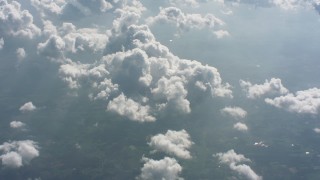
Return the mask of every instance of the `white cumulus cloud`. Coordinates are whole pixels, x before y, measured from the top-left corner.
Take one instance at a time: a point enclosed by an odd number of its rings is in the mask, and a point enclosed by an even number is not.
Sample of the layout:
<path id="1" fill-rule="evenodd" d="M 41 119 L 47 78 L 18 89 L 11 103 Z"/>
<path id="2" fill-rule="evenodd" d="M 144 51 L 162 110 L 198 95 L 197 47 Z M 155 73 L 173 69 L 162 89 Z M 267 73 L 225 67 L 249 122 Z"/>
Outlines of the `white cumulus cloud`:
<path id="1" fill-rule="evenodd" d="M 107 107 L 107 110 L 110 111 L 115 112 L 123 116 L 127 117 L 132 120 L 142 122 L 151 122 L 157 120 L 153 116 L 149 114 L 150 108 L 149 106 L 144 106 L 136 102 L 131 99 L 126 97 L 124 94 L 120 94 L 119 96 L 110 101 Z"/>
<path id="2" fill-rule="evenodd" d="M 190 137 L 186 130 L 177 131 L 169 130 L 164 134 L 158 134 L 152 137 L 151 138 L 150 142 L 148 144 L 157 151 L 161 151 L 167 153 L 171 155 L 174 155 L 180 158 L 187 159 L 193 158 L 192 157 L 189 151 L 189 150 L 193 143 L 190 139 Z"/>
<path id="3" fill-rule="evenodd" d="M 228 115 L 236 119 L 241 119 L 246 117 L 247 113 L 245 110 L 239 107 L 226 107 L 222 109 L 221 108 L 220 112 L 225 115 Z"/>
<path id="4" fill-rule="evenodd" d="M 218 30 L 214 31 L 214 33 L 218 39 L 224 38 L 225 37 L 230 36 L 230 33 L 228 31 L 224 30 Z"/>
<path id="5" fill-rule="evenodd" d="M 219 161 L 224 164 L 229 165 L 230 169 L 236 172 L 240 175 L 245 177 L 250 180 L 262 180 L 262 177 L 256 174 L 251 168 L 251 167 L 243 163 L 247 163 L 252 161 L 241 154 L 238 154 L 232 149 L 228 151 L 224 153 L 218 153 L 214 155 L 214 157 L 218 157 Z"/>
<path id="6" fill-rule="evenodd" d="M 246 93 L 247 97 L 252 99 L 260 97 L 266 94 L 276 95 L 279 94 L 286 94 L 289 92 L 287 88 L 285 88 L 282 84 L 281 79 L 277 78 L 271 78 L 271 80 L 266 80 L 264 84 L 253 84 L 250 82 L 242 80 L 239 81 L 242 88 Z"/>
<path id="7" fill-rule="evenodd" d="M 245 132 L 248 131 L 248 128 L 246 124 L 239 122 L 235 124 L 234 124 L 233 128 L 239 131 Z"/>
<path id="8" fill-rule="evenodd" d="M 208 28 L 212 29 L 217 26 L 221 26 L 225 24 L 222 20 L 209 13 L 209 14 L 204 15 L 198 14 L 190 14 L 182 12 L 182 10 L 176 7 L 168 7 L 166 8 L 162 8 L 161 7 L 160 12 L 157 16 L 148 18 L 147 21 L 149 24 L 160 23 L 170 23 L 177 27 L 180 31 L 187 31 L 191 29 L 201 29 Z"/>
<path id="9" fill-rule="evenodd" d="M 25 48 L 18 48 L 16 51 L 16 53 L 18 60 L 23 60 L 27 55 L 24 49 Z"/>
<path id="10" fill-rule="evenodd" d="M 320 133 L 320 128 L 315 128 L 313 129 L 315 133 Z"/>
<path id="11" fill-rule="evenodd" d="M 73 89 L 81 88 L 85 85 L 90 85 L 88 95 L 92 100 L 103 99 L 107 101 L 109 110 L 116 112 L 121 115 L 129 117 L 129 119 L 143 121 L 154 121 L 157 114 L 164 111 L 175 111 L 181 113 L 191 113 L 190 105 L 193 101 L 192 96 L 187 96 L 194 94 L 201 94 L 205 96 L 209 94 L 213 97 L 227 97 L 232 98 L 231 86 L 227 83 L 223 83 L 218 70 L 212 66 L 204 65 L 197 61 L 193 61 L 180 58 L 171 53 L 167 47 L 158 42 L 150 30 L 147 25 L 135 25 L 138 21 L 144 8 L 141 4 L 137 3 L 132 6 L 125 6 L 121 9 L 116 10 L 118 16 L 113 23 L 113 28 L 107 32 L 108 39 L 104 50 L 105 56 L 95 62 L 86 64 L 79 62 L 74 62 L 66 56 L 60 67 L 59 73 L 62 79 Z M 55 48 L 58 41 L 54 40 L 52 44 L 50 41 L 43 44 L 39 44 L 40 49 L 46 49 L 47 53 L 55 49 L 59 50 L 53 52 L 64 52 L 68 43 L 64 39 L 65 35 L 75 31 L 75 27 L 70 24 L 66 24 L 63 31 L 58 28 L 58 32 L 62 37 L 58 36 L 54 39 L 61 39 L 62 49 Z M 131 112 L 125 108 L 119 108 L 120 104 L 124 105 L 129 103 L 135 107 L 138 112 Z M 57 54 L 62 58 L 67 53 Z M 108 98 L 118 96 L 115 100 Z M 142 99 L 148 99 L 148 101 L 142 101 Z M 94 41 L 93 44 L 98 43 Z M 53 53 L 50 55 L 57 55 Z"/>
<path id="12" fill-rule="evenodd" d="M 0 6 L 1 11 L 0 12 L 0 33 L 1 35 L 5 35 L 17 37 L 29 38 L 31 39 L 41 34 L 41 29 L 36 26 L 33 22 L 33 17 L 31 13 L 27 10 L 22 10 L 21 8 L 21 4 L 17 1 L 12 1 L 2 0 Z"/>
<path id="13" fill-rule="evenodd" d="M 33 141 L 29 140 L 26 140 L 22 141 L 18 141 L 6 142 L 1 145 L 0 146 L 0 151 L 3 153 L 0 156 L 1 162 L 2 160 L 2 165 L 9 167 L 16 168 L 18 168 L 24 165 L 29 164 L 31 160 L 39 156 L 39 153 L 37 143 Z"/>
<path id="14" fill-rule="evenodd" d="M 10 127 L 16 129 L 23 128 L 25 125 L 26 124 L 20 121 L 11 121 L 10 123 Z"/>
<path id="15" fill-rule="evenodd" d="M 298 91 L 294 94 L 290 93 L 286 95 L 277 97 L 273 99 L 268 98 L 264 100 L 266 103 L 274 106 L 280 108 L 282 108 L 291 112 L 301 113 L 314 114 L 318 114 L 320 111 L 320 89 L 316 88 L 312 88 L 310 89 L 305 90 L 301 91 Z"/>
<path id="16" fill-rule="evenodd" d="M 35 107 L 31 101 L 29 102 L 28 102 L 21 106 L 19 109 L 21 112 L 28 112 L 35 111 L 37 109 L 36 106 Z"/>
<path id="17" fill-rule="evenodd" d="M 141 174 L 136 178 L 139 180 L 178 180 L 183 178 L 179 177 L 180 173 L 181 175 L 182 168 L 178 162 L 174 158 L 166 157 L 160 160 L 155 160 L 143 157 L 145 158 L 142 159 L 145 163 L 141 169 Z"/>

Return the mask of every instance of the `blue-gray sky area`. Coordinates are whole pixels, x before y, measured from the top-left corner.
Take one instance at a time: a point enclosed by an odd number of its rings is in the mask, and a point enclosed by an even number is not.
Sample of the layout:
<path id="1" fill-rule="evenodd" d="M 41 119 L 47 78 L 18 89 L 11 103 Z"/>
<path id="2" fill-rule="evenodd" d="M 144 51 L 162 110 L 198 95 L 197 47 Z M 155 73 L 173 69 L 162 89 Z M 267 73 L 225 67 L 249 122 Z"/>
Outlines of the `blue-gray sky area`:
<path id="1" fill-rule="evenodd" d="M 294 179 L 320 179 L 320 154 L 320 64 L 319 60 L 320 24 L 320 0 L 162 0 L 0 0 L 0 179 L 20 180 L 93 179 L 180 180 L 214 179 L 255 180 Z"/>

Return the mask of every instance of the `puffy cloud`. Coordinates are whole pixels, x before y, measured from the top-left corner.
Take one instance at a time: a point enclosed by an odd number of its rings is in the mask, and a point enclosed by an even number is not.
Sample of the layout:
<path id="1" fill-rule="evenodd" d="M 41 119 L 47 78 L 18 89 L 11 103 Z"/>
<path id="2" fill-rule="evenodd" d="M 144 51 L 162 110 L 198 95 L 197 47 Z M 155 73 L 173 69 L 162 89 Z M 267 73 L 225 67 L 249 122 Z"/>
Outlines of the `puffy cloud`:
<path id="1" fill-rule="evenodd" d="M 20 121 L 14 121 L 10 122 L 10 127 L 12 128 L 17 129 L 21 128 L 25 126 L 25 123 L 24 123 Z"/>
<path id="2" fill-rule="evenodd" d="M 225 30 L 216 30 L 218 31 L 214 31 L 214 33 L 218 39 L 224 38 L 225 37 L 230 36 L 229 32 Z"/>
<path id="3" fill-rule="evenodd" d="M 90 99 L 94 100 L 101 99 L 108 99 L 111 94 L 117 92 L 118 92 L 118 88 L 119 88 L 118 84 L 113 84 L 111 80 L 106 78 L 98 84 L 99 83 L 94 83 L 93 86 L 96 92 L 97 93 L 93 93 L 89 94 Z"/>
<path id="4" fill-rule="evenodd" d="M 107 35 L 100 33 L 97 29 L 91 28 L 85 28 L 77 29 L 70 23 L 64 23 L 61 29 L 60 28 L 60 32 L 69 32 L 65 34 L 61 33 L 66 46 L 66 50 L 70 52 L 77 52 L 78 50 L 82 51 L 87 50 L 91 50 L 94 52 L 98 51 L 102 51 L 105 47 L 108 39 Z"/>
<path id="5" fill-rule="evenodd" d="M 21 5 L 20 3 L 16 1 L 12 1 L 2 0 L 0 6 L 1 11 L 0 12 L 0 34 L 3 35 L 7 35 L 11 36 L 29 38 L 31 39 L 36 36 L 41 34 L 41 30 L 34 24 L 33 23 L 33 17 L 28 10 L 23 10 L 21 9 Z"/>
<path id="6" fill-rule="evenodd" d="M 18 168 L 22 166 L 23 165 L 22 162 L 22 157 L 16 152 L 9 152 L 5 154 L 0 156 L 0 158 L 2 162 L 3 165 L 9 167 L 14 168 Z"/>
<path id="7" fill-rule="evenodd" d="M 39 54 L 53 60 L 66 60 L 66 56 L 65 54 L 69 52 L 73 53 L 77 53 L 79 51 L 84 51 L 92 53 L 100 52 L 101 53 L 105 47 L 108 40 L 108 36 L 106 34 L 100 33 L 97 29 L 93 28 L 82 28 L 78 29 L 71 23 L 63 23 L 61 27 L 58 29 L 49 21 L 44 21 L 44 27 L 43 34 L 49 37 L 47 39 L 45 42 L 39 43 L 37 48 Z"/>
<path id="8" fill-rule="evenodd" d="M 166 8 L 162 8 L 161 7 L 160 12 L 157 16 L 148 18 L 147 21 L 149 24 L 160 23 L 170 23 L 177 27 L 180 31 L 187 31 L 190 29 L 196 29 L 213 28 L 217 25 L 221 25 L 220 26 L 225 24 L 222 20 L 209 13 L 204 16 L 200 14 L 186 14 L 182 12 L 179 8 L 175 7 L 168 7 Z"/>
<path id="9" fill-rule="evenodd" d="M 67 1 L 63 0 L 31 0 L 31 4 L 39 11 L 42 16 L 46 16 L 46 14 L 53 14 L 57 15 L 62 13 L 62 10 L 65 5 L 66 5 Z"/>
<path id="10" fill-rule="evenodd" d="M 247 97 L 252 99 L 260 97 L 266 94 L 286 94 L 289 92 L 287 88 L 285 88 L 282 84 L 281 79 L 275 78 L 271 78 L 271 80 L 266 80 L 264 84 L 251 84 L 251 82 L 240 80 L 240 85 L 242 88 L 246 93 Z"/>
<path id="11" fill-rule="evenodd" d="M 4 39 L 2 38 L 0 38 L 0 51 L 4 46 Z"/>
<path id="12" fill-rule="evenodd" d="M 235 124 L 234 124 L 233 128 L 239 131 L 245 132 L 248 131 L 248 128 L 246 124 L 239 122 Z"/>
<path id="13" fill-rule="evenodd" d="M 51 21 L 47 20 L 43 20 L 43 35 L 46 35 L 44 36 L 50 37 L 52 35 L 56 35 L 58 34 L 56 26 L 54 25 L 53 24 Z"/>
<path id="14" fill-rule="evenodd" d="M 145 158 L 142 159 L 145 163 L 141 169 L 141 174 L 137 178 L 137 179 L 142 180 L 176 180 L 183 179 L 179 176 L 180 172 L 181 174 L 182 168 L 179 164 L 174 158 L 166 157 L 160 160 L 155 160 L 143 157 Z"/>
<path id="15" fill-rule="evenodd" d="M 18 48 L 16 51 L 16 53 L 18 60 L 23 60 L 27 55 L 24 49 L 25 48 Z"/>
<path id="16" fill-rule="evenodd" d="M 237 172 L 238 174 L 243 176 L 251 180 L 262 180 L 262 177 L 256 174 L 251 168 L 251 167 L 243 163 L 247 162 L 251 162 L 251 160 L 247 158 L 243 155 L 242 154 L 238 154 L 232 149 L 224 153 L 218 153 L 214 155 L 214 157 L 218 157 L 219 161 L 224 164 L 229 165 L 230 169 Z"/>
<path id="17" fill-rule="evenodd" d="M 320 128 L 315 128 L 313 129 L 315 133 L 320 133 Z"/>
<path id="18" fill-rule="evenodd" d="M 150 142 L 148 144 L 157 151 L 162 151 L 172 155 L 174 155 L 180 158 L 187 159 L 193 158 L 188 150 L 192 145 L 194 143 L 190 140 L 190 136 L 189 135 L 185 130 L 177 131 L 168 130 L 165 134 L 158 134 L 152 137 L 151 138 Z"/>
<path id="19" fill-rule="evenodd" d="M 228 115 L 236 119 L 241 119 L 246 117 L 247 113 L 245 110 L 239 107 L 226 107 L 222 109 L 221 108 L 220 112 L 225 115 Z"/>
<path id="20" fill-rule="evenodd" d="M 20 141 L 6 142 L 1 145 L 0 146 L 0 151 L 4 152 L 3 153 L 0 157 L 1 161 L 2 161 L 2 165 L 14 168 L 18 168 L 24 165 L 29 164 L 32 159 L 39 156 L 39 153 L 37 143 L 33 141 L 29 140 L 23 140 L 25 141 Z"/>
<path id="21" fill-rule="evenodd" d="M 34 106 L 32 102 L 28 102 L 26 103 L 19 108 L 20 111 L 23 112 L 29 112 L 33 111 L 37 109 L 36 106 Z"/>
<path id="22" fill-rule="evenodd" d="M 46 57 L 50 59 L 59 59 L 63 58 L 63 51 L 65 47 L 65 43 L 61 37 L 56 35 L 53 35 L 43 43 L 39 43 L 37 47 L 38 51 L 39 54 Z"/>
<path id="23" fill-rule="evenodd" d="M 230 169 L 231 169 L 239 173 L 239 174 L 244 176 L 248 178 L 246 179 L 253 180 L 262 180 L 262 177 L 256 174 L 251 168 L 251 167 L 245 164 L 241 164 L 237 165 L 233 164 L 230 164 Z"/>
<path id="24" fill-rule="evenodd" d="M 110 111 L 115 112 L 123 116 L 125 116 L 132 120 L 142 122 L 151 122 L 156 120 L 154 116 L 149 115 L 150 107 L 148 106 L 144 106 L 136 102 L 131 99 L 126 97 L 124 94 L 121 94 L 108 103 L 107 110 Z"/>
<path id="25" fill-rule="evenodd" d="M 316 88 L 313 88 L 302 91 L 298 91 L 294 94 L 290 93 L 284 96 L 277 97 L 273 99 L 268 98 L 264 100 L 266 103 L 274 106 L 280 108 L 282 108 L 291 112 L 302 113 L 314 114 L 318 114 L 320 111 L 320 89 Z"/>
<path id="26" fill-rule="evenodd" d="M 220 162 L 225 164 L 229 164 L 234 163 L 236 164 L 244 162 L 251 162 L 251 160 L 247 158 L 243 155 L 242 154 L 238 154 L 232 149 L 224 153 L 218 153 L 215 155 L 214 156 L 219 158 Z"/>
<path id="27" fill-rule="evenodd" d="M 152 92 L 155 96 L 160 98 L 163 97 L 166 99 L 171 107 L 176 107 L 180 112 L 189 113 L 191 112 L 190 106 L 190 102 L 186 99 L 187 93 L 188 93 L 183 84 L 183 81 L 180 77 L 174 76 L 169 79 L 163 78 L 162 78 L 158 81 L 157 86 L 156 88 L 152 89 Z"/>
<path id="28" fill-rule="evenodd" d="M 177 111 L 181 113 L 191 113 L 190 105 L 193 101 L 192 94 L 201 94 L 205 96 L 207 92 L 214 97 L 232 97 L 232 92 L 228 83 L 223 83 L 219 73 L 217 69 L 208 65 L 204 65 L 199 62 L 179 58 L 171 53 L 168 48 L 157 41 L 147 25 L 135 25 L 138 21 L 144 8 L 139 2 L 116 10 L 118 17 L 114 20 L 112 29 L 107 32 L 108 39 L 104 51 L 105 56 L 94 62 L 86 64 L 79 62 L 76 63 L 69 59 L 65 58 L 63 63 L 60 67 L 59 73 L 62 79 L 68 83 L 69 87 L 75 89 L 89 84 L 91 92 L 88 93 L 91 99 L 107 99 L 110 109 L 115 102 L 125 104 L 129 102 L 137 108 L 141 108 L 142 112 L 139 112 L 139 121 L 153 121 L 154 117 L 148 114 L 151 112 L 155 115 L 160 112 L 165 111 Z M 65 24 L 63 28 L 58 28 L 58 32 L 65 40 L 66 34 L 70 34 L 75 31 L 75 27 L 70 24 Z M 125 108 L 118 112 L 118 109 L 114 109 L 118 114 L 127 116 L 130 119 L 138 120 L 132 113 L 125 113 Z M 119 95 L 116 102 L 109 98 L 110 94 Z M 63 39 L 64 47 L 60 49 L 66 49 L 68 43 Z M 51 50 L 56 48 L 42 48 Z M 148 101 L 142 102 L 145 97 Z M 43 47 L 51 47 L 49 46 L 43 44 Z M 51 43 L 54 45 L 58 43 Z"/>

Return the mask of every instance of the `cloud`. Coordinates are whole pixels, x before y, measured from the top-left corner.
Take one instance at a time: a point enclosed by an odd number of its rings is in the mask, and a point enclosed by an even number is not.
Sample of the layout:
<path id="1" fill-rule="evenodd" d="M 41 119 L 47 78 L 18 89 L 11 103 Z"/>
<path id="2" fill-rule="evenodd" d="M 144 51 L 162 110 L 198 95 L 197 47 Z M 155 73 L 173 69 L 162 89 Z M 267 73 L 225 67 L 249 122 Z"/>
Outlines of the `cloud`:
<path id="1" fill-rule="evenodd" d="M 44 42 L 43 43 L 39 43 L 37 47 L 38 51 L 38 53 L 42 56 L 46 57 L 53 60 L 58 59 L 62 59 L 63 57 L 63 51 L 65 47 L 65 43 L 61 37 L 56 35 L 52 35 L 51 37 Z"/>
<path id="2" fill-rule="evenodd" d="M 0 158 L 2 162 L 3 165 L 9 167 L 14 168 L 18 168 L 22 166 L 23 166 L 22 161 L 22 157 L 16 152 L 9 152 L 5 154 L 0 156 Z"/>
<path id="3" fill-rule="evenodd" d="M 59 27 L 54 26 L 50 20 L 46 20 L 42 23 L 44 24 L 43 30 L 43 34 L 46 38 L 44 42 L 39 43 L 37 47 L 38 53 L 40 55 L 48 58 L 48 59 L 60 62 L 63 61 L 67 61 L 66 54 L 75 54 L 79 52 L 85 52 L 94 54 L 99 53 L 101 54 L 105 47 L 108 40 L 107 34 L 101 32 L 96 28 L 78 28 L 71 23 L 64 23 Z"/>
<path id="4" fill-rule="evenodd" d="M 90 50 L 94 52 L 101 51 L 105 48 L 108 39 L 106 34 L 100 33 L 97 29 L 91 28 L 84 28 L 76 29 L 76 28 L 73 24 L 69 23 L 64 23 L 62 27 L 59 29 L 66 46 L 65 45 L 66 51 L 76 53 L 77 51 L 81 51 Z"/>
<path id="5" fill-rule="evenodd" d="M 190 137 L 188 133 L 184 130 L 178 131 L 169 130 L 164 134 L 158 134 L 152 137 L 151 138 L 150 142 L 148 144 L 157 151 L 160 151 L 165 152 L 171 155 L 174 155 L 180 158 L 184 159 L 188 159 L 192 158 L 189 151 L 187 150 L 192 146 L 193 142 L 190 139 Z"/>
<path id="6" fill-rule="evenodd" d="M 151 122 L 156 120 L 154 116 L 149 115 L 150 107 L 148 106 L 143 106 L 129 98 L 128 98 L 123 94 L 121 94 L 108 103 L 107 110 L 109 111 L 118 113 L 120 115 L 127 117 L 132 120 L 142 122 Z"/>
<path id="7" fill-rule="evenodd" d="M 32 102 L 28 102 L 26 103 L 19 108 L 20 111 L 23 112 L 28 112 L 35 111 L 37 109 L 36 106 L 34 106 Z"/>
<path id="8" fill-rule="evenodd" d="M 39 153 L 37 143 L 33 141 L 29 140 L 25 140 L 23 141 L 18 141 L 6 142 L 1 145 L 0 146 L 0 151 L 4 152 L 2 153 L 4 154 L 0 155 L 1 162 L 2 160 L 2 165 L 13 168 L 18 168 L 24 165 L 29 164 L 32 159 L 39 156 Z"/>
<path id="9" fill-rule="evenodd" d="M 315 133 L 320 133 L 320 128 L 315 128 L 313 129 Z"/>
<path id="10" fill-rule="evenodd" d="M 4 46 L 4 39 L 2 38 L 0 38 L 0 50 L 2 50 Z"/>
<path id="11" fill-rule="evenodd" d="M 10 123 L 10 127 L 16 129 L 23 128 L 25 125 L 26 124 L 20 121 L 13 121 L 11 122 Z"/>
<path id="12" fill-rule="evenodd" d="M 22 48 L 18 48 L 16 51 L 16 53 L 18 60 L 23 60 L 27 55 L 24 49 Z"/>
<path id="13" fill-rule="evenodd" d="M 59 76 L 69 87 L 74 92 L 86 89 L 88 95 L 91 100 L 104 100 L 108 106 L 107 110 L 115 112 L 132 120 L 143 122 L 155 120 L 158 114 L 163 113 L 177 112 L 184 114 L 191 112 L 191 104 L 196 100 L 194 96 L 200 96 L 225 97 L 232 98 L 231 86 L 227 83 L 223 82 L 217 69 L 211 66 L 201 64 L 200 62 L 192 60 L 182 59 L 171 53 L 168 48 L 157 41 L 147 25 L 138 25 L 143 12 L 146 8 L 138 1 L 131 1 L 127 3 L 120 3 L 113 7 L 116 16 L 112 24 L 112 28 L 103 33 L 99 28 L 77 28 L 73 23 L 63 23 L 56 27 L 55 20 L 46 20 L 43 17 L 43 38 L 36 48 L 39 56 L 48 58 L 59 65 Z M 139 112 L 131 112 L 125 108 L 114 108 L 128 103 Z M 89 60 L 80 55 L 90 53 L 98 59 Z M 209 24 L 216 20 L 207 17 Z M 50 2 L 44 1 L 39 3 L 47 4 Z M 87 2 L 77 1 L 82 4 Z M 74 59 L 77 53 L 77 60 Z M 58 0 L 53 2 L 57 4 Z"/>
<path id="14" fill-rule="evenodd" d="M 21 9 L 21 5 L 20 3 L 16 1 L 12 1 L 2 0 L 0 6 L 1 10 L 0 15 L 0 34 L 10 36 L 27 38 L 31 39 L 41 34 L 41 30 L 34 24 L 33 23 L 33 17 L 31 13 L 27 10 L 23 10 Z"/>
<path id="15" fill-rule="evenodd" d="M 251 162 L 251 160 L 247 158 L 243 155 L 242 154 L 238 154 L 232 149 L 224 153 L 218 153 L 213 156 L 218 158 L 220 162 L 220 163 L 224 164 L 229 165 L 230 169 L 237 172 L 238 174 L 247 178 L 247 179 L 254 180 L 262 180 L 262 177 L 256 174 L 251 168 L 251 167 L 245 164 L 241 164 L 247 162 Z"/>
<path id="16" fill-rule="evenodd" d="M 65 5 L 66 5 L 67 1 L 63 0 L 31 0 L 31 4 L 38 10 L 43 17 L 49 14 L 51 14 L 58 15 L 62 13 L 62 10 Z"/>
<path id="17" fill-rule="evenodd" d="M 225 30 L 216 30 L 218 31 L 214 31 L 214 33 L 218 39 L 224 38 L 225 37 L 230 36 L 229 32 Z"/>
<path id="18" fill-rule="evenodd" d="M 178 175 L 181 174 L 182 168 L 179 164 L 174 158 L 166 157 L 160 160 L 155 160 L 143 157 L 142 159 L 145 163 L 141 169 L 141 173 L 137 178 L 137 179 L 142 180 L 152 180 L 150 179 L 157 180 L 176 180 L 183 179 Z"/>
<path id="19" fill-rule="evenodd" d="M 302 91 L 298 91 L 294 94 L 290 93 L 284 96 L 277 97 L 273 99 L 268 98 L 264 100 L 266 103 L 274 106 L 280 108 L 282 108 L 288 111 L 298 113 L 314 114 L 318 114 L 320 111 L 320 89 L 316 88 L 313 88 Z"/>
<path id="20" fill-rule="evenodd" d="M 281 79 L 275 78 L 271 78 L 271 80 L 266 80 L 264 84 L 251 84 L 251 82 L 240 80 L 240 85 L 244 91 L 245 91 L 248 98 L 254 99 L 262 96 L 266 94 L 274 95 L 275 94 L 286 94 L 289 92 L 287 88 L 285 88 L 282 84 Z"/>
<path id="21" fill-rule="evenodd" d="M 180 8 L 174 7 L 168 7 L 166 8 L 162 8 L 161 7 L 160 12 L 157 16 L 148 18 L 147 21 L 150 25 L 157 23 L 170 23 L 175 26 L 181 31 L 187 31 L 191 29 L 201 29 L 208 28 L 213 29 L 216 25 L 221 26 L 225 24 L 222 20 L 209 13 L 209 14 L 204 15 L 204 16 L 200 14 L 191 14 L 183 13 Z"/>
<path id="22" fill-rule="evenodd" d="M 233 128 L 239 131 L 245 132 L 248 131 L 248 128 L 246 124 L 239 122 L 235 124 L 234 124 Z"/>
<path id="23" fill-rule="evenodd" d="M 140 121 L 153 121 L 154 116 L 149 114 L 151 112 L 156 116 L 158 113 L 166 111 L 173 111 L 181 113 L 191 113 L 190 105 L 193 101 L 192 94 L 201 94 L 206 97 L 208 93 L 213 97 L 227 97 L 232 98 L 231 86 L 227 83 L 223 83 L 219 73 L 217 69 L 211 66 L 201 64 L 200 62 L 183 59 L 173 55 L 166 46 L 157 41 L 147 25 L 134 25 L 139 19 L 144 8 L 139 3 L 132 7 L 126 6 L 122 9 L 117 9 L 118 17 L 114 20 L 112 29 L 107 32 L 108 39 L 104 51 L 104 55 L 100 60 L 86 64 L 79 62 L 74 62 L 66 57 L 60 66 L 59 73 L 61 77 L 71 88 L 76 89 L 84 86 L 90 84 L 88 95 L 92 100 L 105 99 L 111 109 L 121 115 L 125 115 L 131 119 L 137 120 L 137 117 L 124 112 L 124 108 L 120 111 L 112 106 L 116 102 L 125 104 L 129 102 L 139 109 L 144 111 L 139 113 Z M 68 33 L 74 29 L 69 23 Z M 47 45 L 43 45 L 44 49 L 53 50 Z M 115 102 L 111 99 L 118 96 Z M 65 40 L 60 41 L 66 46 Z M 57 43 L 53 43 L 54 48 Z M 146 102 L 141 101 L 146 98 Z"/>
<path id="24" fill-rule="evenodd" d="M 221 108 L 220 112 L 225 115 L 228 115 L 236 119 L 242 119 L 246 117 L 247 113 L 245 110 L 239 107 L 226 107 L 222 109 Z"/>

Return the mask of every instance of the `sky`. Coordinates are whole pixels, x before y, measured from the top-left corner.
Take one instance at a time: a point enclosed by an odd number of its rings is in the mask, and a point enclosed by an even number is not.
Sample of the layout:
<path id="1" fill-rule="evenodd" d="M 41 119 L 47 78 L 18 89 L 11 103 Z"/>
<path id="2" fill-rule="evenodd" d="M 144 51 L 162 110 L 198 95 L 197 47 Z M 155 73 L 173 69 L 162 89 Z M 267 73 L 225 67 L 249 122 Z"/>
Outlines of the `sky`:
<path id="1" fill-rule="evenodd" d="M 224 179 L 228 180 L 309 179 L 319 179 L 320 97 L 320 68 L 318 47 L 320 40 L 320 0 L 162 0 L 7 0 L 0 0 L 0 179 L 26 179 L 30 180 L 59 179 L 132 179 L 141 180 Z"/>

